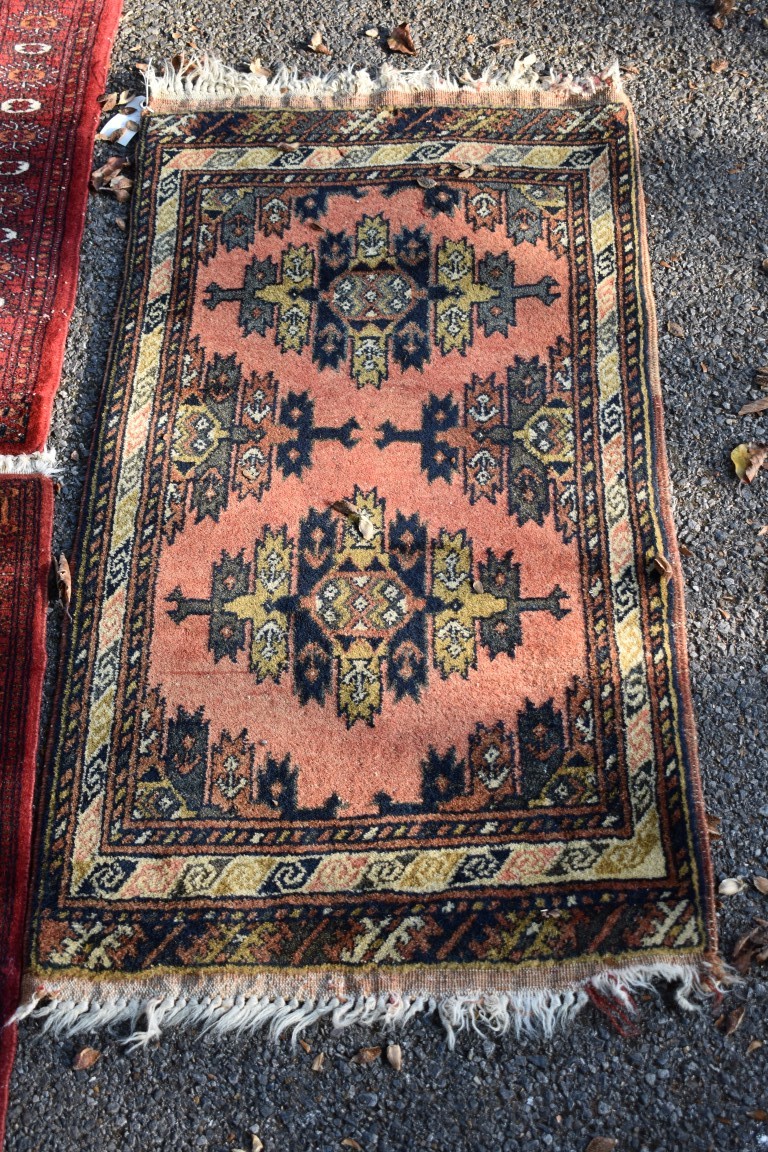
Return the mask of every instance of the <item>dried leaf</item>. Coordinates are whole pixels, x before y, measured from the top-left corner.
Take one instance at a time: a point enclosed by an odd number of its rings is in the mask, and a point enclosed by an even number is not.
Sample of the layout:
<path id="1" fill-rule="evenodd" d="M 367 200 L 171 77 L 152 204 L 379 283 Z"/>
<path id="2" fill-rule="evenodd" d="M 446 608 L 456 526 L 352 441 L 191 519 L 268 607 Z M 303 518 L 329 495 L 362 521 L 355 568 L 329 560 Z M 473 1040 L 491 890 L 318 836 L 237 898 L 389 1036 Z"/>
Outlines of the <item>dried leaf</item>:
<path id="1" fill-rule="evenodd" d="M 399 1072 L 402 1067 L 402 1050 L 400 1044 L 388 1044 L 386 1050 L 386 1057 L 387 1061 L 394 1070 Z"/>
<path id="2" fill-rule="evenodd" d="M 484 594 L 485 590 L 481 580 L 477 579 L 473 581 L 472 588 L 475 593 L 479 595 Z"/>
<path id="3" fill-rule="evenodd" d="M 249 63 L 249 71 L 255 76 L 263 78 L 271 78 L 271 71 L 262 65 L 260 58 L 256 58 Z"/>
<path id="4" fill-rule="evenodd" d="M 762 1108 L 758 1108 L 753 1110 L 747 1111 L 746 1115 L 750 1118 L 758 1122 L 763 1122 L 768 1121 L 768 1111 Z"/>
<path id="5" fill-rule="evenodd" d="M 671 579 L 674 574 L 674 568 L 668 559 L 662 554 L 658 554 L 653 558 L 652 565 L 653 571 L 667 579 Z"/>
<path id="6" fill-rule="evenodd" d="M 753 414 L 768 410 L 768 397 L 764 397 L 747 403 L 739 410 L 738 415 L 741 416 L 749 414 Z"/>
<path id="7" fill-rule="evenodd" d="M 706 812 L 706 822 L 710 838 L 717 839 L 721 839 L 721 827 L 722 821 L 721 817 Z"/>
<path id="8" fill-rule="evenodd" d="M 330 506 L 332 510 L 344 515 L 351 517 L 357 516 L 358 514 L 356 508 L 348 502 L 344 500 L 340 500 L 332 503 Z"/>
<path id="9" fill-rule="evenodd" d="M 768 878 L 760 875 L 753 875 L 752 880 L 754 887 L 760 893 L 764 895 L 768 895 Z"/>
<path id="10" fill-rule="evenodd" d="M 351 1137 L 346 1137 L 341 1140 L 341 1145 L 353 1149 L 353 1152 L 363 1152 L 363 1147 L 358 1141 Z"/>
<path id="11" fill-rule="evenodd" d="M 667 325 L 667 329 L 670 334 L 681 339 L 685 339 L 686 335 L 684 328 L 678 323 L 674 321 L 668 321 Z"/>
<path id="12" fill-rule="evenodd" d="M 500 50 L 514 45 L 515 43 L 514 39 L 510 37 L 503 37 L 488 46 L 493 50 Z"/>
<path id="13" fill-rule="evenodd" d="M 418 55 L 412 36 L 409 23 L 405 22 L 396 26 L 389 34 L 387 40 L 387 45 L 390 51 L 412 56 Z"/>
<path id="14" fill-rule="evenodd" d="M 279 152 L 286 153 L 292 153 L 298 151 L 300 147 L 299 143 L 291 142 L 277 143 L 275 147 Z"/>
<path id="15" fill-rule="evenodd" d="M 613 1152 L 617 1144 L 617 1140 L 612 1138 L 602 1137 L 596 1137 L 591 1140 L 586 1149 L 586 1152 Z"/>
<path id="16" fill-rule="evenodd" d="M 714 0 L 712 15 L 710 17 L 710 24 L 717 30 L 723 30 L 727 19 L 731 14 L 735 5 L 735 0 Z"/>
<path id="17" fill-rule="evenodd" d="M 724 878 L 720 883 L 718 889 L 718 894 L 727 897 L 739 894 L 743 892 L 747 886 L 746 880 L 742 877 Z"/>
<path id="18" fill-rule="evenodd" d="M 768 535 L 768 525 L 763 525 L 759 530 L 757 534 L 758 538 L 763 536 Z"/>
<path id="19" fill-rule="evenodd" d="M 72 586 L 71 573 L 68 561 L 65 555 L 61 553 L 58 558 L 56 565 L 56 573 L 57 589 L 60 601 L 63 607 L 65 614 L 69 617 L 69 607 L 71 599 Z"/>
<path id="20" fill-rule="evenodd" d="M 133 94 L 127 90 L 123 90 L 118 93 L 105 93 L 97 97 L 97 102 L 100 106 L 103 112 L 109 112 L 126 103 L 131 99 Z"/>
<path id="21" fill-rule="evenodd" d="M 762 389 L 768 389 L 768 366 L 759 366 L 755 371 L 754 381 L 756 385 Z"/>
<path id="22" fill-rule="evenodd" d="M 721 58 L 717 58 L 710 63 L 710 70 L 716 74 L 720 74 L 726 71 L 729 67 L 729 63 L 727 59 Z"/>
<path id="23" fill-rule="evenodd" d="M 315 31 L 311 36 L 307 46 L 311 51 L 317 54 L 328 55 L 332 54 L 330 49 L 323 41 L 323 34 L 319 31 Z"/>
<path id="24" fill-rule="evenodd" d="M 113 156 L 108 159 L 105 164 L 94 170 L 91 175 L 90 185 L 93 191 L 99 191 L 106 186 L 127 167 L 128 161 L 124 158 Z"/>
<path id="25" fill-rule="evenodd" d="M 751 483 L 768 458 L 768 444 L 760 443 L 742 443 L 732 450 L 731 457 L 737 476 L 742 482 Z"/>
<path id="26" fill-rule="evenodd" d="M 382 1046 L 375 1046 L 373 1047 L 366 1047 L 360 1048 L 356 1054 L 352 1058 L 352 1063 L 363 1065 L 371 1065 L 381 1057 L 382 1051 Z"/>
<path id="27" fill-rule="evenodd" d="M 321 1051 L 314 1059 L 311 1066 L 313 1072 L 318 1072 L 322 1071 L 324 1064 L 325 1058 L 325 1054 Z"/>
<path id="28" fill-rule="evenodd" d="M 251 1152 L 263 1152 L 264 1147 L 263 1143 L 257 1134 L 253 1133 L 251 1137 Z"/>
<path id="29" fill-rule="evenodd" d="M 378 39 L 379 35 L 378 29 L 373 27 L 365 29 L 365 36 L 371 39 Z"/>
<path id="30" fill-rule="evenodd" d="M 311 1046 L 306 1039 L 300 1037 L 298 1040 L 299 1045 L 300 1045 L 305 1053 L 310 1053 L 312 1049 Z"/>
<path id="31" fill-rule="evenodd" d="M 679 542 L 678 547 L 681 556 L 688 558 L 694 556 L 694 552 L 683 542 Z"/>
<path id="32" fill-rule="evenodd" d="M 716 1023 L 716 1025 L 725 1036 L 733 1035 L 739 1028 L 743 1020 L 747 1006 L 742 1004 L 720 1017 Z"/>
<path id="33" fill-rule="evenodd" d="M 126 231 L 127 226 L 126 222 L 124 218 L 119 216 L 115 218 L 115 224 L 118 229 L 124 232 Z"/>
<path id="34" fill-rule="evenodd" d="M 760 1040 L 756 1039 L 752 1039 L 749 1043 L 746 1050 L 746 1055 L 751 1055 L 762 1047 L 764 1042 Z"/>
<path id="35" fill-rule="evenodd" d="M 101 1057 L 101 1052 L 91 1047 L 85 1047 L 78 1052 L 73 1062 L 72 1066 L 74 1070 L 85 1070 L 94 1066 Z"/>
<path id="36" fill-rule="evenodd" d="M 475 170 L 474 166 L 470 165 L 458 172 L 457 178 L 462 180 L 471 178 L 473 175 Z"/>
<path id="37" fill-rule="evenodd" d="M 437 186 L 437 181 L 431 178 L 427 177 L 421 177 L 416 179 L 416 183 L 421 187 L 425 189 L 429 189 L 433 188 Z"/>

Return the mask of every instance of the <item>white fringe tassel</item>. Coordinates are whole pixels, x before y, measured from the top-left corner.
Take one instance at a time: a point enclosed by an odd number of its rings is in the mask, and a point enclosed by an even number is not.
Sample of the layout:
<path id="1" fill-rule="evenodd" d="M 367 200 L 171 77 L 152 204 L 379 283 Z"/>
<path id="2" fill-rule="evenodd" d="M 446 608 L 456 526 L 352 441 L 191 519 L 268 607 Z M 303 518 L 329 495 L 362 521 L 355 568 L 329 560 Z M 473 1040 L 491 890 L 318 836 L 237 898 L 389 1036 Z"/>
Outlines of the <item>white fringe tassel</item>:
<path id="1" fill-rule="evenodd" d="M 29 454 L 12 455 L 8 454 L 0 454 L 0 475 L 32 474 L 37 473 L 52 477 L 56 475 L 61 470 L 56 461 L 56 454 L 54 448 L 44 448 L 43 450 Z"/>
<path id="2" fill-rule="evenodd" d="M 555 92 L 561 95 L 588 99 L 607 86 L 621 92 L 620 72 L 616 63 L 597 74 L 580 79 L 568 74 L 539 74 L 535 69 L 535 54 L 519 56 L 511 68 L 489 67 L 477 78 L 466 73 L 456 79 L 429 66 L 414 70 L 402 70 L 385 61 L 374 75 L 363 69 L 334 70 L 318 75 L 299 75 L 297 69 L 278 64 L 273 75 L 262 76 L 241 72 L 210 56 L 192 57 L 173 64 L 166 61 L 159 71 L 150 64 L 146 71 L 147 105 L 160 101 L 197 107 L 222 103 L 247 104 L 251 101 L 286 101 L 296 97 L 324 102 L 353 97 L 373 97 L 389 92 Z"/>
<path id="3" fill-rule="evenodd" d="M 281 996 L 240 994 L 233 998 L 211 997 L 196 999 L 171 994 L 149 998 L 117 998 L 107 1002 L 63 1000 L 40 989 L 16 1011 L 11 1023 L 30 1017 L 43 1022 L 43 1029 L 63 1038 L 127 1024 L 128 1034 L 121 1039 L 131 1051 L 158 1039 L 170 1028 L 198 1029 L 201 1035 L 251 1034 L 265 1027 L 272 1042 L 288 1032 L 294 1045 L 302 1032 L 329 1016 L 334 1029 L 380 1026 L 390 1030 L 402 1028 L 419 1013 L 436 1014 L 443 1026 L 449 1049 L 454 1049 L 458 1033 L 470 1029 L 486 1038 L 513 1031 L 516 1035 L 540 1033 L 547 1038 L 570 1023 L 589 1002 L 591 992 L 631 1017 L 637 1012 L 632 997 L 639 993 L 656 991 L 656 985 L 663 983 L 672 990 L 678 1006 L 685 1011 L 697 1011 L 702 1001 L 720 990 L 720 984 L 694 966 L 659 963 L 598 974 L 583 983 L 556 990 L 537 990 L 445 996 L 439 999 L 422 995 L 383 994 L 345 998 L 329 997 L 284 1000 Z"/>

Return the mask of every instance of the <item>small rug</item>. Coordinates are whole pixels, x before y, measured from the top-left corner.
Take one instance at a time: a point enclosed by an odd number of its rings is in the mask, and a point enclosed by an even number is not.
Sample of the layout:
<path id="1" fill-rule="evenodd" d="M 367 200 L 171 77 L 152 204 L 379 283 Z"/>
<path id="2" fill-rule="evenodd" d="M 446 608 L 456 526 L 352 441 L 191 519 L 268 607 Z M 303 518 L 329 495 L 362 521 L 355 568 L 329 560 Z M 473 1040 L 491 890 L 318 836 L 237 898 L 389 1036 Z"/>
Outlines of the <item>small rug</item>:
<path id="1" fill-rule="evenodd" d="M 0 7 L 0 218 L 0 453 L 31 453 L 41 448 L 47 436 L 54 393 L 58 386 L 68 323 L 74 302 L 94 136 L 99 110 L 96 98 L 103 88 L 110 48 L 120 9 L 120 0 L 6 0 Z"/>
<path id="2" fill-rule="evenodd" d="M 125 1020 L 136 1042 L 173 1023 L 295 1031 L 329 1013 L 336 1022 L 401 1022 L 419 1010 L 438 1010 L 451 1041 L 458 1027 L 552 1027 L 590 1000 L 629 1013 L 631 991 L 661 977 L 674 983 L 685 1006 L 717 971 L 711 879 L 686 663 L 681 576 L 669 505 L 652 300 L 633 114 L 615 76 L 542 84 L 523 61 L 512 77 L 460 87 L 427 74 L 261 82 L 206 62 L 150 79 L 152 111 L 141 133 L 126 276 L 76 562 L 73 619 L 50 758 L 25 1008 L 66 1033 Z"/>
<path id="3" fill-rule="evenodd" d="M 39 713 L 45 660 L 45 630 L 53 506 L 53 481 L 42 475 L 0 477 L 0 766 L 0 974 L 0 1018 L 4 1025 L 19 1005 L 24 946 L 24 931 L 28 886 Z M 3 1136 L 10 1078 L 16 1043 L 16 1030 L 14 1026 L 0 1028 L 0 1148 Z"/>

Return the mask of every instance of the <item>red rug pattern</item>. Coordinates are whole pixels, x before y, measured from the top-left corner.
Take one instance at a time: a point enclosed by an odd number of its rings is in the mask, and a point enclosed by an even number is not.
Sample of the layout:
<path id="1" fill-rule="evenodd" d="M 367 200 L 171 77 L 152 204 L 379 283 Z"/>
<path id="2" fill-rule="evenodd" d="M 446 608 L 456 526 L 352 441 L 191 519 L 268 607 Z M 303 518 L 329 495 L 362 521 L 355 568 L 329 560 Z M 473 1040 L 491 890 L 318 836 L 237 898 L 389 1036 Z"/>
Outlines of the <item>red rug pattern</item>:
<path id="1" fill-rule="evenodd" d="M 0 453 L 31 452 L 41 448 L 47 436 L 54 394 L 59 382 L 68 323 L 74 303 L 94 135 L 100 110 L 96 98 L 104 86 L 110 49 L 121 6 L 120 0 L 7 0 L 0 7 Z"/>

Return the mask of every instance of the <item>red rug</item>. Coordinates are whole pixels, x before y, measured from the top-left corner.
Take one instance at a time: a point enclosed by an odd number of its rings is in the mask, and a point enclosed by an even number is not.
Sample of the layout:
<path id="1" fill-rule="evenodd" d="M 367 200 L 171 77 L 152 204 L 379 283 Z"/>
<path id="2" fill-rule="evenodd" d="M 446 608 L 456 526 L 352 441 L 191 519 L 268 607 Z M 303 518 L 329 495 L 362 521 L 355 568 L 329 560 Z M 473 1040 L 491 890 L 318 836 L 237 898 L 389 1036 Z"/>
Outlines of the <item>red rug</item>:
<path id="1" fill-rule="evenodd" d="M 94 137 L 100 109 L 95 98 L 103 89 L 111 46 L 121 7 L 120 0 L 8 0 L 0 6 L 0 247 L 0 453 L 32 452 L 42 447 L 48 432 L 53 398 L 59 382 L 68 322 L 74 302 Z"/>
<path id="2" fill-rule="evenodd" d="M 53 483 L 42 475 L 5 476 L 0 479 L 0 766 L 0 948 L 0 1006 L 3 1023 L 13 1014 L 19 999 L 31 837 L 39 711 L 45 662 L 45 626 L 53 508 Z M 16 1043 L 16 1027 L 10 1026 L 0 1030 L 0 1146 L 4 1129 L 9 1083 Z"/>

